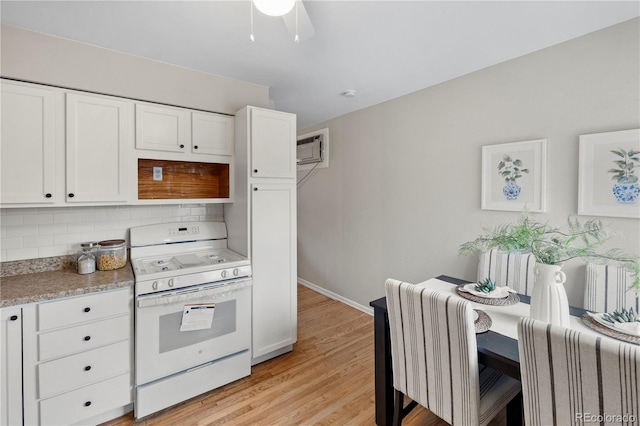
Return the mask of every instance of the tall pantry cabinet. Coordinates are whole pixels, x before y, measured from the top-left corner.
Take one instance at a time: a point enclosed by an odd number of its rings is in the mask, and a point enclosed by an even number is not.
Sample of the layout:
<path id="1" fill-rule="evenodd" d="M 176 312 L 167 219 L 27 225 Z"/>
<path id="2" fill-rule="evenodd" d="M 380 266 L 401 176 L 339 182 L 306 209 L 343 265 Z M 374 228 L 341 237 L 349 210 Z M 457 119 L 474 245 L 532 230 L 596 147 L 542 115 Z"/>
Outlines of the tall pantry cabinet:
<path id="1" fill-rule="evenodd" d="M 228 246 L 251 259 L 253 271 L 252 326 L 252 363 L 256 364 L 291 350 L 297 339 L 297 244 L 296 201 L 296 115 L 249 106 L 239 111 L 235 117 L 236 152 L 234 203 L 225 205 L 224 213 L 228 231 Z"/>

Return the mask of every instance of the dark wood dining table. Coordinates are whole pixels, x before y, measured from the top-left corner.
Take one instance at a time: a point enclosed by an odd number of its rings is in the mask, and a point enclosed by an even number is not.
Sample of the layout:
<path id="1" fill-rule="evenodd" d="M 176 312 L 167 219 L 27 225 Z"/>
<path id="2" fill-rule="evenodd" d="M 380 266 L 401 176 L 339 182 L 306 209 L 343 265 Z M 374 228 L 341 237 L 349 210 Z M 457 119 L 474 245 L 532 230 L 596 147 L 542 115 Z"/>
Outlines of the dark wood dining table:
<path id="1" fill-rule="evenodd" d="M 374 341 L 375 401 L 375 416 L 376 424 L 380 426 L 392 425 L 394 396 L 389 325 L 386 298 L 382 297 L 369 303 L 374 312 Z M 490 330 L 476 335 L 479 363 L 492 368 L 510 377 L 520 380 L 520 372 L 518 348 L 518 341 Z M 507 407 L 507 425 L 522 425 L 522 403 L 521 398 L 515 398 Z M 465 284 L 470 282 L 448 276 L 442 275 L 434 278 L 456 285 Z M 570 307 L 570 315 L 579 316 L 587 311 L 580 308 Z M 520 301 L 529 304 L 530 296 L 519 294 Z"/>

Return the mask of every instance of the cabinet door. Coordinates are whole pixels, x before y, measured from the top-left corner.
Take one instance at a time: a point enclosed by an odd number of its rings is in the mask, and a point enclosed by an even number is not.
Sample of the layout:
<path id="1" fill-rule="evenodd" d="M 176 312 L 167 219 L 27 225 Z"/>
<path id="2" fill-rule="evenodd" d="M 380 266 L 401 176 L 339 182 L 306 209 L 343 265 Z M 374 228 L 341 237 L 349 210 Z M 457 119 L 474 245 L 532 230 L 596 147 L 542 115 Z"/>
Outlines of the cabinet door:
<path id="1" fill-rule="evenodd" d="M 136 141 L 135 145 L 137 149 L 176 152 L 188 152 L 190 144 L 187 135 L 189 115 L 188 111 L 183 109 L 162 106 L 143 104 L 136 104 Z"/>
<path id="2" fill-rule="evenodd" d="M 68 93 L 66 100 L 67 146 L 66 158 L 67 162 L 67 202 L 126 202 L 128 198 L 127 178 L 128 174 L 127 164 L 129 151 L 132 147 L 131 111 L 132 105 L 129 101 L 95 95 Z"/>
<path id="3" fill-rule="evenodd" d="M 251 108 L 250 113 L 250 165 L 252 177 L 275 178 L 296 178 L 296 116 L 292 114 L 257 108 Z"/>
<path id="4" fill-rule="evenodd" d="M 0 333 L 0 424 L 5 425 L 17 425 L 22 424 L 22 312 L 20 308 L 5 308 L 0 311 L 1 326 Z"/>
<path id="5" fill-rule="evenodd" d="M 258 184 L 251 187 L 251 256 L 253 272 L 253 359 L 294 343 L 297 339 L 297 286 L 296 209 L 296 191 L 295 184 Z"/>
<path id="6" fill-rule="evenodd" d="M 54 89 L 35 87 L 3 82 L 1 86 L 1 179 L 0 200 L 2 204 L 21 203 L 52 204 L 55 198 L 55 144 L 54 119 Z"/>
<path id="7" fill-rule="evenodd" d="M 226 155 L 228 156 L 233 155 L 234 145 L 234 121 L 233 117 L 210 113 L 196 112 L 191 112 L 192 138 L 192 152 L 198 154 Z"/>

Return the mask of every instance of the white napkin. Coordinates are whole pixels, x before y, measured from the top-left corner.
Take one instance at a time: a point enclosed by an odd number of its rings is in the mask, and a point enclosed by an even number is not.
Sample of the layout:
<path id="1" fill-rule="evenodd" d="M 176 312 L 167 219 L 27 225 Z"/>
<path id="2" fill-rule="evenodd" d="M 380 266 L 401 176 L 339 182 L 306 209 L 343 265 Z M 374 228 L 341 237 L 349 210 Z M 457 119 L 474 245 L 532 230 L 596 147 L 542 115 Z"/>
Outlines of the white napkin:
<path id="1" fill-rule="evenodd" d="M 476 290 L 475 289 L 476 284 L 472 283 L 471 284 L 467 284 L 459 290 L 464 291 L 479 297 L 486 298 L 506 298 L 512 290 L 506 286 L 502 287 L 497 287 L 493 290 L 488 293 L 481 292 Z"/>
<path id="2" fill-rule="evenodd" d="M 611 323 L 603 319 L 603 313 L 595 313 L 587 312 L 587 314 L 597 322 L 602 325 L 614 330 L 627 334 L 640 337 L 640 322 L 637 321 L 633 322 L 620 323 L 618 322 Z"/>

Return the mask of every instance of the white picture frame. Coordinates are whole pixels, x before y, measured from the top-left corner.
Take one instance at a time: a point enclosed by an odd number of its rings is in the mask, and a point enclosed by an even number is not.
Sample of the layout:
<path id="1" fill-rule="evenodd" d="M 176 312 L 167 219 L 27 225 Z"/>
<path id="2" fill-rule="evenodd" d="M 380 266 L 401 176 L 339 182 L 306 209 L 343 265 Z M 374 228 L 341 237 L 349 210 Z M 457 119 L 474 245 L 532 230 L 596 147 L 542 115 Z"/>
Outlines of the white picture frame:
<path id="1" fill-rule="evenodd" d="M 482 146 L 482 168 L 481 209 L 486 210 L 546 212 L 546 139 L 532 140 Z"/>
<path id="2" fill-rule="evenodd" d="M 579 140 L 579 164 L 578 215 L 619 217 L 640 219 L 640 129 L 628 130 L 580 135 Z M 632 152 L 638 152 L 633 156 L 628 156 Z M 632 177 L 636 182 L 631 183 Z"/>

